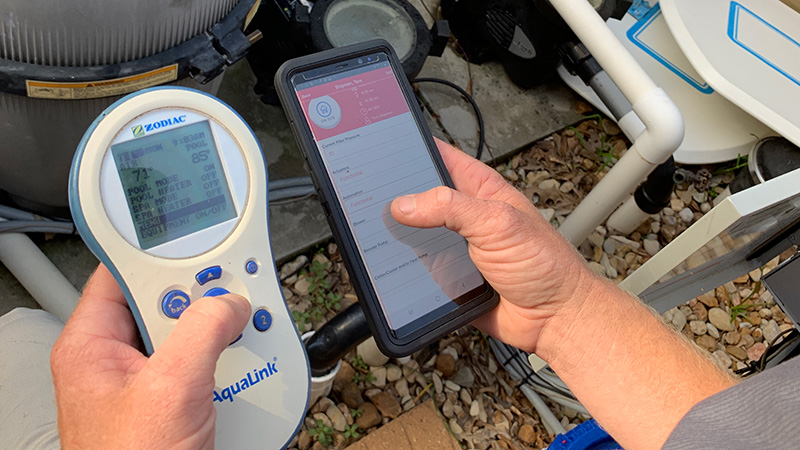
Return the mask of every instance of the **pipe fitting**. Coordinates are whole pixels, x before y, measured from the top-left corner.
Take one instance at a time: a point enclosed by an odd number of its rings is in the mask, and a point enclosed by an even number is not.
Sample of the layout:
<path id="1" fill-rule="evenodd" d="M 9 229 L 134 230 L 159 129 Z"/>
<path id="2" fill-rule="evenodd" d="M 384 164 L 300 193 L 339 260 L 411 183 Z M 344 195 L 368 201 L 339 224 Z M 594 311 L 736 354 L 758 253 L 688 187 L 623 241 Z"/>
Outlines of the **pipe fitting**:
<path id="1" fill-rule="evenodd" d="M 636 140 L 636 149 L 641 157 L 652 164 L 660 164 L 666 161 L 682 143 L 685 132 L 685 124 L 679 109 L 662 88 L 655 88 L 642 96 L 639 100 L 632 104 L 633 110 L 645 125 L 646 129 Z"/>

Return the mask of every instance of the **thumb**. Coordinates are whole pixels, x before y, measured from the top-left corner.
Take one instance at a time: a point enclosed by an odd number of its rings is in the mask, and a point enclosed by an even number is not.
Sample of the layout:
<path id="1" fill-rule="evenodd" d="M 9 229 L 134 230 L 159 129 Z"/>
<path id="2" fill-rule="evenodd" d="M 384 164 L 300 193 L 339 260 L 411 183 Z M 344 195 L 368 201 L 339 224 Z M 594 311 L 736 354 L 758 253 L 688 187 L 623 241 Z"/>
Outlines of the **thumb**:
<path id="1" fill-rule="evenodd" d="M 181 315 L 174 328 L 162 345 L 153 353 L 148 364 L 161 375 L 180 380 L 191 379 L 206 379 L 213 378 L 219 356 L 241 333 L 249 318 L 251 309 L 250 304 L 245 298 L 234 294 L 227 294 L 217 297 L 204 297 L 191 304 Z"/>
<path id="2" fill-rule="evenodd" d="M 404 225 L 421 228 L 445 227 L 461 235 L 469 240 L 492 235 L 501 230 L 508 229 L 516 220 L 520 220 L 521 213 L 508 204 L 504 202 L 474 198 L 448 187 L 440 186 L 425 192 L 396 198 L 391 205 L 391 212 L 396 221 Z"/>

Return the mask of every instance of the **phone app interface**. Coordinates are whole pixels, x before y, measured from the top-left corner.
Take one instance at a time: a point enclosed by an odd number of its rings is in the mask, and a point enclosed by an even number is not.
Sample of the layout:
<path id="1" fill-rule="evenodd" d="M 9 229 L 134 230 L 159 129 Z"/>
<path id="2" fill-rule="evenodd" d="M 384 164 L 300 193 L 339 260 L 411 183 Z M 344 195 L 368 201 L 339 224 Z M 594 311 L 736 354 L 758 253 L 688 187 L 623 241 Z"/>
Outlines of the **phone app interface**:
<path id="1" fill-rule="evenodd" d="M 469 258 L 467 244 L 462 237 L 444 228 L 422 229 L 407 227 L 396 222 L 390 212 L 391 201 L 401 195 L 424 192 L 442 183 L 385 53 L 361 57 L 362 64 L 351 70 L 307 81 L 302 74 L 295 76 L 293 80 L 297 95 L 313 133 L 317 146 L 356 240 L 390 325 L 398 334 L 416 327 L 415 321 L 426 322 L 430 316 L 439 316 L 458 308 L 453 300 L 483 284 L 483 278 Z"/>

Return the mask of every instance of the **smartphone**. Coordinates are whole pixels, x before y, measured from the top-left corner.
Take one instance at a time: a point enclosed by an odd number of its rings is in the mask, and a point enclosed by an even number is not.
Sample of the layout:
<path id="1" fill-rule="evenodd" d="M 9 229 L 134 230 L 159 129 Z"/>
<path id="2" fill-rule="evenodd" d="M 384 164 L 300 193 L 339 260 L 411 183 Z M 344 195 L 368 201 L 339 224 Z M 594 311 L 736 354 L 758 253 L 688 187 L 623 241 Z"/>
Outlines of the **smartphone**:
<path id="1" fill-rule="evenodd" d="M 407 227 L 396 222 L 390 212 L 390 203 L 398 196 L 422 192 L 440 185 L 453 186 L 411 87 L 390 44 L 382 39 L 326 51 L 287 61 L 276 74 L 276 88 L 317 190 L 318 195 L 379 348 L 388 356 L 408 355 L 473 320 L 496 306 L 499 297 L 470 259 L 466 239 L 444 228 L 426 229 Z"/>

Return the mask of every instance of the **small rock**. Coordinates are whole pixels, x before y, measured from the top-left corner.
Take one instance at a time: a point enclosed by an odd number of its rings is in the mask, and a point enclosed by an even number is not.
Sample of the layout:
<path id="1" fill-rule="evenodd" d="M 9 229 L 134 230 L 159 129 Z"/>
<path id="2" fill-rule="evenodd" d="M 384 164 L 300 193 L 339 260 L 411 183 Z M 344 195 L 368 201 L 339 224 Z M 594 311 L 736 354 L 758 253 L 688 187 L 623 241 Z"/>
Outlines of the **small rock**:
<path id="1" fill-rule="evenodd" d="M 333 428 L 338 431 L 343 432 L 346 430 L 347 421 L 341 410 L 335 405 L 332 405 L 327 409 L 326 414 L 331 421 Z"/>
<path id="2" fill-rule="evenodd" d="M 685 203 L 679 199 L 672 199 L 670 202 L 670 209 L 674 212 L 678 212 L 685 208 Z"/>
<path id="3" fill-rule="evenodd" d="M 557 189 L 559 188 L 559 184 L 558 180 L 552 179 L 549 179 L 542 181 L 538 184 L 538 188 L 542 190 Z"/>
<path id="4" fill-rule="evenodd" d="M 399 416 L 402 412 L 402 407 L 392 393 L 382 392 L 371 398 L 371 401 L 381 413 L 383 417 L 387 417 L 393 419 Z"/>
<path id="5" fill-rule="evenodd" d="M 456 392 L 460 391 L 461 387 L 457 384 L 451 380 L 447 380 L 446 382 L 445 380 L 445 388 L 452 392 Z"/>
<path id="6" fill-rule="evenodd" d="M 366 389 L 363 394 L 368 400 L 370 400 L 376 395 L 383 392 L 383 390 L 379 388 L 371 387 L 373 388 Z"/>
<path id="7" fill-rule="evenodd" d="M 304 255 L 300 255 L 291 262 L 283 265 L 280 270 L 279 276 L 281 280 L 284 280 L 296 272 L 308 262 L 308 258 Z"/>
<path id="8" fill-rule="evenodd" d="M 442 406 L 442 413 L 445 417 L 450 418 L 452 418 L 454 413 L 454 406 L 450 399 L 446 399 Z"/>
<path id="9" fill-rule="evenodd" d="M 758 312 L 760 317 L 763 318 L 768 319 L 772 318 L 772 311 L 768 308 L 761 308 Z"/>
<path id="10" fill-rule="evenodd" d="M 313 445 L 311 450 L 324 450 L 325 448 L 319 441 L 315 441 Z"/>
<path id="11" fill-rule="evenodd" d="M 300 295 L 308 295 L 309 292 L 310 282 L 306 276 L 300 278 L 295 282 L 294 286 L 294 290 Z"/>
<path id="12" fill-rule="evenodd" d="M 738 344 L 738 343 L 741 338 L 741 336 L 739 332 L 735 331 L 731 331 L 724 334 L 724 339 L 725 343 L 730 345 L 734 345 Z"/>
<path id="13" fill-rule="evenodd" d="M 755 339 L 750 335 L 742 335 L 742 339 L 741 343 L 744 345 L 745 349 L 749 349 L 755 343 Z"/>
<path id="14" fill-rule="evenodd" d="M 361 356 L 363 360 L 367 365 L 375 367 L 383 366 L 389 361 L 389 357 L 384 355 L 377 346 L 377 344 L 373 338 L 369 338 L 361 343 L 356 347 L 357 354 Z"/>
<path id="15" fill-rule="evenodd" d="M 443 383 L 440 377 L 435 373 L 433 373 L 432 377 L 435 390 L 436 393 L 439 394 L 443 392 Z"/>
<path id="16" fill-rule="evenodd" d="M 686 316 L 679 310 L 675 310 L 673 313 L 672 323 L 677 329 L 679 331 L 683 329 L 687 322 Z"/>
<path id="17" fill-rule="evenodd" d="M 761 342 L 757 342 L 751 347 L 747 351 L 747 356 L 750 360 L 754 361 L 758 361 L 766 350 L 766 346 Z"/>
<path id="18" fill-rule="evenodd" d="M 693 221 L 694 217 L 694 213 L 688 208 L 684 208 L 678 213 L 680 218 L 684 223 L 689 224 Z"/>
<path id="19" fill-rule="evenodd" d="M 781 331 L 779 326 L 776 321 L 773 319 L 767 323 L 767 325 L 762 327 L 763 334 L 764 338 L 767 343 L 772 343 L 775 338 L 779 335 Z"/>
<path id="20" fill-rule="evenodd" d="M 312 444 L 312 440 L 310 436 L 306 430 L 302 430 L 299 434 L 298 439 L 298 443 L 297 443 L 299 450 L 308 450 Z"/>
<path id="21" fill-rule="evenodd" d="M 690 327 L 690 328 L 695 335 L 703 335 L 707 333 L 707 330 L 706 323 L 702 321 L 698 320 L 694 320 L 689 323 Z"/>
<path id="22" fill-rule="evenodd" d="M 717 343 L 715 339 L 708 335 L 703 335 L 696 338 L 696 342 L 700 347 L 705 349 L 709 351 L 712 351 L 716 349 L 716 343 Z"/>
<path id="23" fill-rule="evenodd" d="M 753 330 L 751 334 L 754 339 L 758 341 L 763 340 L 763 331 L 759 328 L 757 328 Z"/>
<path id="24" fill-rule="evenodd" d="M 610 239 L 606 239 L 603 244 L 603 251 L 609 255 L 613 255 L 616 249 L 616 243 L 614 240 Z"/>
<path id="25" fill-rule="evenodd" d="M 362 407 L 362 412 L 360 416 L 356 420 L 357 427 L 361 429 L 365 430 L 378 425 L 381 423 L 381 415 L 375 405 L 371 403 L 365 403 Z"/>
<path id="26" fill-rule="evenodd" d="M 596 247 L 602 247 L 603 243 L 604 242 L 603 237 L 599 232 L 595 231 L 594 231 L 589 235 L 588 240 Z"/>
<path id="27" fill-rule="evenodd" d="M 651 256 L 655 255 L 660 249 L 660 243 L 656 240 L 648 239 L 643 240 L 643 245 L 646 252 Z"/>
<path id="28" fill-rule="evenodd" d="M 779 306 L 776 305 L 771 308 L 772 314 L 773 312 L 772 317 L 777 321 L 783 321 L 786 317 L 785 313 L 781 310 Z"/>
<path id="29" fill-rule="evenodd" d="M 715 339 L 719 339 L 720 338 L 720 334 L 718 330 L 714 325 L 710 323 L 706 323 L 707 333 L 709 335 Z"/>
<path id="30" fill-rule="evenodd" d="M 452 432 L 458 436 L 459 435 L 464 433 L 464 430 L 459 425 L 455 419 L 451 419 L 448 424 Z"/>
<path id="31" fill-rule="evenodd" d="M 532 425 L 528 424 L 523 424 L 520 428 L 518 435 L 518 438 L 522 441 L 528 444 L 534 444 L 538 437 Z"/>
<path id="32" fill-rule="evenodd" d="M 408 384 L 408 383 L 405 379 L 401 379 L 395 383 L 395 389 L 400 397 L 402 398 L 406 396 L 406 395 L 410 395 Z"/>
<path id="33" fill-rule="evenodd" d="M 719 304 L 716 295 L 715 291 L 710 291 L 696 298 L 698 301 L 704 304 L 707 308 L 717 307 Z"/>
<path id="34" fill-rule="evenodd" d="M 316 413 L 312 416 L 315 421 L 320 421 L 322 422 L 324 426 L 332 427 L 332 424 L 330 419 L 326 414 L 322 413 Z"/>
<path id="35" fill-rule="evenodd" d="M 692 310 L 698 321 L 706 322 L 708 317 L 708 311 L 704 304 L 700 303 L 701 302 L 697 302 L 692 306 Z"/>
<path id="36" fill-rule="evenodd" d="M 292 290 L 285 286 L 282 286 L 282 293 L 284 297 L 285 300 L 289 300 L 290 299 L 294 296 L 294 292 Z"/>
<path id="37" fill-rule="evenodd" d="M 724 352 L 720 350 L 717 350 L 713 352 L 713 354 L 714 358 L 726 369 L 730 367 L 732 363 L 732 361 L 730 357 Z"/>
<path id="38" fill-rule="evenodd" d="M 510 169 L 509 169 L 502 172 L 503 177 L 504 177 L 510 181 L 518 181 L 519 179 L 519 175 L 514 171 Z"/>
<path id="39" fill-rule="evenodd" d="M 463 389 L 459 392 L 459 396 L 461 400 L 465 405 L 469 405 L 471 404 L 473 400 L 470 393 L 468 389 Z"/>
<path id="40" fill-rule="evenodd" d="M 446 353 L 440 353 L 436 361 L 436 369 L 440 371 L 444 377 L 449 377 L 453 374 L 455 367 L 455 360 L 450 354 Z"/>
<path id="41" fill-rule="evenodd" d="M 542 208 L 544 209 L 539 209 L 539 211 L 547 222 L 550 222 L 553 218 L 555 214 L 555 210 L 551 208 Z"/>
<path id="42" fill-rule="evenodd" d="M 342 401 L 349 407 L 355 409 L 361 406 L 364 402 L 361 392 L 356 384 L 351 382 L 341 390 Z"/>
<path id="43" fill-rule="evenodd" d="M 382 388 L 386 386 L 387 378 L 387 368 L 380 366 L 382 367 L 371 367 L 370 369 L 375 379 L 370 383 L 374 386 Z"/>
<path id="44" fill-rule="evenodd" d="M 733 283 L 737 284 L 741 284 L 748 283 L 749 281 L 749 274 L 745 274 L 740 276 L 733 280 Z M 732 291 L 735 289 L 730 289 L 728 290 Z"/>
<path id="45" fill-rule="evenodd" d="M 475 378 L 472 370 L 468 367 L 464 366 L 456 372 L 456 374 L 452 377 L 452 381 L 462 387 L 468 388 L 472 388 L 475 382 Z"/>
<path id="46" fill-rule="evenodd" d="M 717 307 L 718 308 L 711 308 L 708 312 L 708 319 L 718 330 L 725 331 L 733 331 L 734 327 L 730 320 L 730 317 L 727 312 Z"/>
<path id="47" fill-rule="evenodd" d="M 471 403 L 469 412 L 470 416 L 475 417 L 479 416 L 480 408 L 479 401 L 475 400 Z"/>
<path id="48" fill-rule="evenodd" d="M 746 350 L 741 347 L 729 345 L 726 348 L 726 352 L 732 356 L 740 360 L 746 360 L 748 356 Z"/>
<path id="49" fill-rule="evenodd" d="M 710 202 L 704 202 L 700 204 L 700 211 L 704 214 L 708 213 L 712 208 L 712 206 Z"/>
<path id="50" fill-rule="evenodd" d="M 387 372 L 386 377 L 387 382 L 394 382 L 402 378 L 402 370 L 396 365 L 391 364 L 386 367 Z"/>

